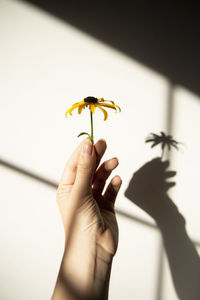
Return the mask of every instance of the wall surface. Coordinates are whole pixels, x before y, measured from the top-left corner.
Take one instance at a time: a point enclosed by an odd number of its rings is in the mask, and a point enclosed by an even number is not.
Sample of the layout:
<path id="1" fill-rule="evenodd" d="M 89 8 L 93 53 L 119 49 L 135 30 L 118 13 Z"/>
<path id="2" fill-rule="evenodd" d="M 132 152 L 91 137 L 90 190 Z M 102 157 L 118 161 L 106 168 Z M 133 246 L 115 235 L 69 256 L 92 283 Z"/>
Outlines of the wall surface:
<path id="1" fill-rule="evenodd" d="M 170 80 L 66 23 L 57 19 L 33 6 L 19 1 L 9 0 L 0 0 L 0 137 L 0 226 L 1 230 L 0 283 L 0 298 L 5 300 L 50 299 L 53 290 L 63 251 L 64 236 L 61 222 L 55 199 L 55 189 L 65 163 L 73 150 L 80 141 L 77 136 L 80 132 L 89 130 L 90 123 L 89 114 L 85 109 L 80 116 L 75 112 L 69 118 L 65 119 L 65 112 L 75 102 L 81 101 L 85 97 L 90 95 L 115 101 L 123 109 L 119 115 L 110 110 L 108 120 L 104 123 L 101 111 L 96 111 L 94 117 L 95 141 L 102 137 L 107 140 L 108 148 L 105 159 L 115 156 L 119 157 L 120 165 L 113 175 L 120 174 L 124 182 L 117 201 L 120 236 L 119 249 L 114 261 L 111 279 L 110 300 L 133 299 L 147 300 L 178 299 L 175 293 L 166 259 L 163 268 L 162 276 L 159 275 L 160 258 L 163 251 L 159 232 L 151 218 L 123 195 L 134 172 L 144 164 L 160 154 L 160 148 L 151 150 L 144 140 L 149 133 L 170 130 L 175 137 L 186 145 L 181 152 L 171 152 L 171 167 L 177 171 L 176 181 L 177 185 L 172 189 L 171 197 L 187 220 L 187 229 L 191 238 L 198 242 L 200 238 L 199 224 L 200 196 L 198 177 L 200 166 L 199 153 L 200 149 L 199 128 L 200 98 L 188 92 L 184 87 L 169 84 Z M 163 281 L 160 298 L 157 298 L 161 276 Z M 169 106 L 171 97 L 173 98 L 173 107 Z M 123 216 L 121 212 L 127 213 L 129 217 Z"/>

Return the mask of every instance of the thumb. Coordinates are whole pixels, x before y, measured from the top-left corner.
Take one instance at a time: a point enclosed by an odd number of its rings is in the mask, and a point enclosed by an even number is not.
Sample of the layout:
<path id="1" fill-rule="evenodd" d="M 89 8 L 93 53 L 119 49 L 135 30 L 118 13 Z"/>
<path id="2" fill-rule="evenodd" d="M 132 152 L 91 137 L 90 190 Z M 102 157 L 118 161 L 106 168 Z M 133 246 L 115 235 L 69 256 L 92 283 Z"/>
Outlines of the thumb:
<path id="1" fill-rule="evenodd" d="M 82 146 L 81 150 L 78 164 L 77 169 L 76 177 L 73 190 L 76 195 L 76 196 L 81 197 L 81 198 L 90 194 L 91 192 L 91 186 L 95 169 L 96 163 L 96 155 L 94 147 L 92 142 L 88 139 L 86 139 Z"/>

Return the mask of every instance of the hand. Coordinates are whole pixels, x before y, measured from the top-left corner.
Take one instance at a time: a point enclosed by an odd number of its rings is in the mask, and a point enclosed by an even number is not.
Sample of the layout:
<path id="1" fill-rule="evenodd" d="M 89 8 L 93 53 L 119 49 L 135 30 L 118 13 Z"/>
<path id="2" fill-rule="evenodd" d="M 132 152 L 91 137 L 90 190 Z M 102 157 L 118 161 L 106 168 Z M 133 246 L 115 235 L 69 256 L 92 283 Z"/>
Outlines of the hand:
<path id="1" fill-rule="evenodd" d="M 91 291 L 95 285 L 95 290 L 104 289 L 99 283 L 93 282 L 95 271 L 99 282 L 106 280 L 109 272 L 112 259 L 117 249 L 118 239 L 118 228 L 114 210 L 114 205 L 116 197 L 121 185 L 121 179 L 118 175 L 112 179 L 103 194 L 104 186 L 113 169 L 118 166 L 118 160 L 114 158 L 104 162 L 98 169 L 98 166 L 106 149 L 106 144 L 104 140 L 100 140 L 93 146 L 89 139 L 85 139 L 76 149 L 69 160 L 63 172 L 57 192 L 57 201 L 62 218 L 66 238 L 64 255 L 61 269 L 62 277 L 68 278 L 74 286 L 78 279 L 80 292 L 88 294 L 88 284 Z"/>
<path id="2" fill-rule="evenodd" d="M 106 149 L 106 144 L 104 140 L 98 141 L 94 147 L 88 138 L 83 142 L 82 142 L 74 152 L 65 167 L 61 179 L 57 192 L 57 202 L 59 207 L 63 222 L 66 235 L 66 245 L 70 234 L 71 228 L 68 223 L 75 223 L 78 227 L 78 233 L 85 234 L 87 233 L 92 236 L 91 232 L 95 233 L 99 244 L 107 251 L 111 254 L 114 255 L 117 249 L 118 235 L 118 229 L 114 209 L 114 203 L 121 184 L 121 180 L 119 176 L 113 178 L 107 188 L 103 195 L 103 190 L 106 182 L 112 171 L 118 164 L 118 160 L 114 158 L 105 162 L 96 170 Z"/>

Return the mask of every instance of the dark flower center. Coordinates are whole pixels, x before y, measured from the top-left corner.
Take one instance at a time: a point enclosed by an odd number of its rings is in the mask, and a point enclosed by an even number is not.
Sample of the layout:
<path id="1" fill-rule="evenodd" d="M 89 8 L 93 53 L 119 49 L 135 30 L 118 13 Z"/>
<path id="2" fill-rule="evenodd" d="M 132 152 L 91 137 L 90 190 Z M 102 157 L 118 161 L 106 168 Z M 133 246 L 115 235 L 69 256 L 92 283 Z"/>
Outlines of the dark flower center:
<path id="1" fill-rule="evenodd" d="M 85 98 L 84 97 L 84 102 L 89 103 L 97 103 L 98 101 L 98 99 L 94 97 L 90 96 L 89 96 Z"/>

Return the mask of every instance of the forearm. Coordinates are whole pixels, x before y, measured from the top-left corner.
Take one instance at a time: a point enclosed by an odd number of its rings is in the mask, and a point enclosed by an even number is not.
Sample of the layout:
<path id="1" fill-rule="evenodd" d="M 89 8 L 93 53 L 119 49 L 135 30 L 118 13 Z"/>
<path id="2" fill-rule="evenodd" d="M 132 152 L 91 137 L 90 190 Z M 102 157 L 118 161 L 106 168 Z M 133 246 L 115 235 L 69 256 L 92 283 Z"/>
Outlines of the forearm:
<path id="1" fill-rule="evenodd" d="M 69 249 L 64 254 L 52 300 L 104 300 L 108 299 L 108 294 L 110 274 L 112 262 L 112 256 L 103 249 L 98 245 L 94 245 L 86 250 L 85 244 L 81 244 L 79 249 Z"/>

